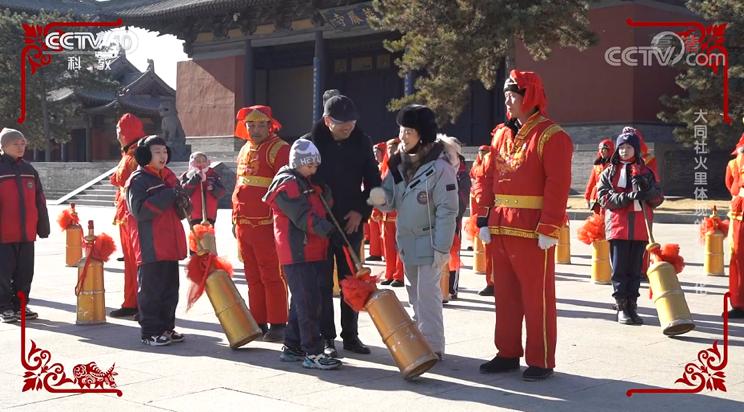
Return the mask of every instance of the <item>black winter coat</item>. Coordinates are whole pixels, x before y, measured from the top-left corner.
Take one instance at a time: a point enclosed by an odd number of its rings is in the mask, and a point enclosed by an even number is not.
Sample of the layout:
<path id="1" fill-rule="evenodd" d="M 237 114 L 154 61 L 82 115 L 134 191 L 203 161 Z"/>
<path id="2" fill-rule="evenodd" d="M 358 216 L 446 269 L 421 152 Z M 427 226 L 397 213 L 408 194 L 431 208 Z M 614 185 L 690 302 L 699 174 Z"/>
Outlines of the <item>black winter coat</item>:
<path id="1" fill-rule="evenodd" d="M 369 137 L 356 127 L 348 139 L 341 141 L 334 141 L 330 131 L 321 118 L 313 127 L 312 131 L 303 137 L 313 141 L 321 155 L 321 165 L 312 180 L 328 185 L 333 195 L 333 214 L 343 226 L 343 217 L 351 210 L 361 213 L 364 221 L 368 219 L 373 208 L 366 203 L 370 190 L 381 185 L 381 180 L 377 162 L 374 157 Z"/>

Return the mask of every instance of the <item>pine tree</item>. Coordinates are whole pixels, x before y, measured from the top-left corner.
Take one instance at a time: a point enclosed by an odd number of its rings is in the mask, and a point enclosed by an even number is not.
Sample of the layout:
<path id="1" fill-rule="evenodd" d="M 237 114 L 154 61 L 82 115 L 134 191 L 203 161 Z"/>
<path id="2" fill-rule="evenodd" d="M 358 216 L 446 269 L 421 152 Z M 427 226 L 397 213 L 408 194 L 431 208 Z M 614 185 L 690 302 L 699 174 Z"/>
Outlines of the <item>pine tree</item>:
<path id="1" fill-rule="evenodd" d="M 693 67 L 683 64 L 679 66 L 684 71 L 676 77 L 676 82 L 686 93 L 682 95 L 663 96 L 661 100 L 666 107 L 658 116 L 661 120 L 675 125 L 674 134 L 677 140 L 687 146 L 693 145 L 696 139 L 694 135 L 693 128 L 697 117 L 696 112 L 703 111 L 707 113 L 708 143 L 729 150 L 735 145 L 744 128 L 742 122 L 744 114 L 744 3 L 740 0 L 689 0 L 686 5 L 690 10 L 699 15 L 709 24 L 728 23 L 724 36 L 729 62 L 728 76 L 729 80 L 729 113 L 732 119 L 732 125 L 725 124 L 723 120 L 723 66 L 716 75 L 707 67 Z"/>
<path id="2" fill-rule="evenodd" d="M 488 90 L 495 86 L 499 67 L 505 60 L 509 69 L 515 42 L 522 42 L 534 59 L 546 59 L 554 46 L 572 46 L 582 50 L 594 43 L 597 37 L 590 31 L 587 15 L 589 0 L 557 0 L 548 2 L 539 0 L 461 0 L 453 1 L 431 0 L 376 0 L 372 2 L 379 16 L 370 18 L 373 27 L 401 32 L 400 39 L 386 42 L 385 46 L 392 52 L 403 52 L 402 57 L 396 60 L 401 76 L 409 72 L 416 72 L 415 94 L 391 101 L 389 109 L 394 110 L 412 102 L 428 104 L 437 114 L 439 122 L 454 121 L 461 112 L 467 101 L 470 81 L 480 81 Z"/>

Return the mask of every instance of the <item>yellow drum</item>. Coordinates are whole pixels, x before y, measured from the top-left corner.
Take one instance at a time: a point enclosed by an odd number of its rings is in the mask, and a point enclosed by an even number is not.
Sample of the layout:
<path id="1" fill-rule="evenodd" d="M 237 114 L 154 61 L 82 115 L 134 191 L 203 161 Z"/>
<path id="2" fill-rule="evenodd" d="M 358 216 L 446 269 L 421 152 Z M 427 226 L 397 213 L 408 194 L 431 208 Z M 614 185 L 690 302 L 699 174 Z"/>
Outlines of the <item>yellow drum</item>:
<path id="1" fill-rule="evenodd" d="M 694 329 L 695 327 L 690 311 L 673 266 L 666 262 L 661 262 L 650 265 L 647 272 L 650 286 L 652 288 L 654 301 L 663 333 L 668 336 L 673 336 L 683 334 Z"/>
<path id="2" fill-rule="evenodd" d="M 219 321 L 226 335 L 231 348 L 236 349 L 261 336 L 262 332 L 239 293 L 232 280 L 226 272 L 221 270 L 214 270 L 207 279 L 205 289 Z"/>
<path id="3" fill-rule="evenodd" d="M 412 320 L 392 290 L 387 289 L 374 292 L 367 302 L 365 307 L 400 371 L 405 379 L 412 379 L 424 373 L 436 364 L 438 358 Z"/>
<path id="4" fill-rule="evenodd" d="M 724 265 L 724 255 L 723 242 L 725 235 L 720 231 L 716 230 L 711 233 L 707 233 L 705 236 L 705 248 L 704 271 L 708 276 L 725 276 Z"/>
<path id="5" fill-rule="evenodd" d="M 66 266 L 71 267 L 76 267 L 81 259 L 82 257 L 82 253 L 83 231 L 80 225 L 75 224 L 70 226 L 65 230 L 66 234 L 66 252 L 65 256 L 66 262 Z"/>
<path id="6" fill-rule="evenodd" d="M 478 238 L 473 238 L 473 254 L 474 258 L 473 263 L 473 272 L 477 274 L 486 274 L 487 269 L 485 252 L 486 254 L 485 246 L 482 241 Z"/>
<path id="7" fill-rule="evenodd" d="M 611 284 L 611 265 L 609 259 L 609 241 L 605 240 L 596 240 L 591 244 L 593 245 L 592 252 L 591 278 L 594 283 L 604 285 Z"/>
<path id="8" fill-rule="evenodd" d="M 85 275 L 84 279 L 82 279 L 86 261 L 85 259 L 79 261 L 78 266 L 78 283 L 81 287 L 77 293 L 77 324 L 100 324 L 106 322 L 105 298 L 103 271 L 103 263 L 95 259 L 90 259 Z"/>
<path id="9" fill-rule="evenodd" d="M 555 256 L 555 263 L 562 264 L 571 264 L 570 239 L 570 230 L 568 224 L 565 224 L 560 230 L 559 241 L 556 247 Z"/>

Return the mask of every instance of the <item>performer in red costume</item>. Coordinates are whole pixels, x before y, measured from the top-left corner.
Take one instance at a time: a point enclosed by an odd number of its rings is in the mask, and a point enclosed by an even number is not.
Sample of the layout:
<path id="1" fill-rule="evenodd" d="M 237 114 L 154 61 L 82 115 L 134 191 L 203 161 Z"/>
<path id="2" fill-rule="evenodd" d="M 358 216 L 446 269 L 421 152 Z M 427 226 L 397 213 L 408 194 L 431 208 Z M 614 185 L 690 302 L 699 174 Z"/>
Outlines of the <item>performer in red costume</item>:
<path id="1" fill-rule="evenodd" d="M 383 213 L 376 209 L 373 209 L 367 224 L 368 229 L 369 251 L 369 255 L 366 259 L 366 261 L 382 261 L 385 254 L 383 239 L 383 221 L 382 223 Z M 374 155 L 380 170 L 387 160 L 386 151 L 386 144 L 384 141 L 373 146 Z"/>
<path id="2" fill-rule="evenodd" d="M 137 295 L 138 289 L 137 264 L 132 236 L 132 231 L 136 227 L 136 223 L 128 209 L 126 201 L 126 190 L 125 186 L 130 176 L 138 167 L 134 154 L 139 140 L 145 136 L 141 120 L 136 116 L 130 113 L 125 113 L 117 123 L 117 138 L 121 146 L 122 157 L 115 172 L 110 177 L 111 184 L 116 187 L 114 224 L 119 226 L 120 241 L 124 258 L 124 301 L 119 309 L 111 311 L 109 316 L 120 318 L 133 318 L 138 312 Z"/>
<path id="3" fill-rule="evenodd" d="M 384 245 L 384 253 L 386 266 L 385 277 L 381 284 L 396 287 L 404 287 L 404 267 L 403 262 L 398 254 L 396 236 L 396 228 L 397 212 L 393 210 L 389 212 L 380 212 L 374 208 L 373 215 L 377 212 L 382 214 L 382 234 Z M 386 152 L 380 168 L 380 172 L 383 179 L 388 173 L 387 163 L 390 156 L 397 152 L 400 141 L 397 137 L 386 141 Z"/>
<path id="4" fill-rule="evenodd" d="M 610 138 L 605 138 L 598 144 L 598 150 L 597 157 L 594 162 L 585 191 L 584 195 L 588 208 L 596 213 L 600 213 L 600 208 L 597 202 L 597 186 L 601 173 L 607 168 L 610 163 L 610 159 L 614 151 L 614 144 Z"/>
<path id="5" fill-rule="evenodd" d="M 473 236 L 474 250 L 483 248 L 482 242 L 477 236 L 478 230 L 476 222 L 478 213 L 478 209 L 477 205 L 481 200 L 483 189 L 485 173 L 485 166 L 490 160 L 490 146 L 486 145 L 479 146 L 479 151 L 469 173 L 471 178 L 470 203 L 470 216 L 467 229 Z M 492 264 L 490 255 L 486 253 L 486 271 L 485 275 L 486 281 L 486 287 L 477 293 L 481 296 L 494 296 L 493 272 Z M 477 241 L 481 245 L 476 245 Z"/>
<path id="6" fill-rule="evenodd" d="M 288 318 L 287 295 L 287 286 L 280 269 L 274 238 L 272 213 L 269 206 L 262 201 L 273 178 L 281 167 L 288 164 L 290 146 L 275 134 L 281 127 L 280 123 L 273 118 L 271 108 L 267 106 L 258 105 L 240 109 L 237 114 L 236 137 L 248 140 L 238 154 L 237 178 L 235 190 L 232 197 L 233 209 L 232 218 L 244 265 L 245 276 L 248 284 L 249 307 L 256 321 L 264 332 L 264 341 L 279 342 L 284 341 L 284 332 Z"/>
<path id="7" fill-rule="evenodd" d="M 744 251 L 742 251 L 742 217 L 744 213 L 744 192 L 742 188 L 744 175 L 744 133 L 731 154 L 737 156 L 729 162 L 726 171 L 725 183 L 732 196 L 729 216 L 731 224 L 730 225 L 731 255 L 729 269 L 729 290 L 731 294 L 731 304 L 733 308 L 729 313 L 729 318 L 744 318 Z"/>
<path id="8" fill-rule="evenodd" d="M 545 117 L 547 102 L 541 79 L 536 73 L 512 70 L 504 86 L 508 122 L 497 127 L 493 136 L 490 160 L 486 167 L 478 220 L 479 236 L 487 245 L 487 252 L 493 258 L 496 308 L 495 344 L 498 352 L 496 357 L 480 366 L 481 373 L 496 373 L 519 369 L 519 358 L 525 355 L 528 368 L 521 374 L 526 381 L 544 380 L 552 375 L 555 364 L 556 327 L 555 274 L 554 252 L 564 220 L 571 178 L 571 165 L 573 146 L 571 139 L 557 124 Z M 524 318 L 527 332 L 526 351 L 522 345 L 522 326 Z"/>

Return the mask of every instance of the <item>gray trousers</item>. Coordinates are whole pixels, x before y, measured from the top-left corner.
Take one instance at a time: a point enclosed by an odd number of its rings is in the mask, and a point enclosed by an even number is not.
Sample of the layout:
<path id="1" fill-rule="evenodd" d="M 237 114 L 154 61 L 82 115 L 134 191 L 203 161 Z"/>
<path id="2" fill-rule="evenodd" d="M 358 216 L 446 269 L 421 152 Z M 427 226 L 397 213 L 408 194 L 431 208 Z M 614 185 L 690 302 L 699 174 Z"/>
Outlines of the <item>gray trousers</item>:
<path id="1" fill-rule="evenodd" d="M 406 288 L 409 296 L 409 300 L 414 312 L 414 322 L 434 351 L 443 354 L 445 345 L 443 321 L 442 293 L 440 285 L 441 270 L 436 270 L 430 265 L 405 265 Z"/>

